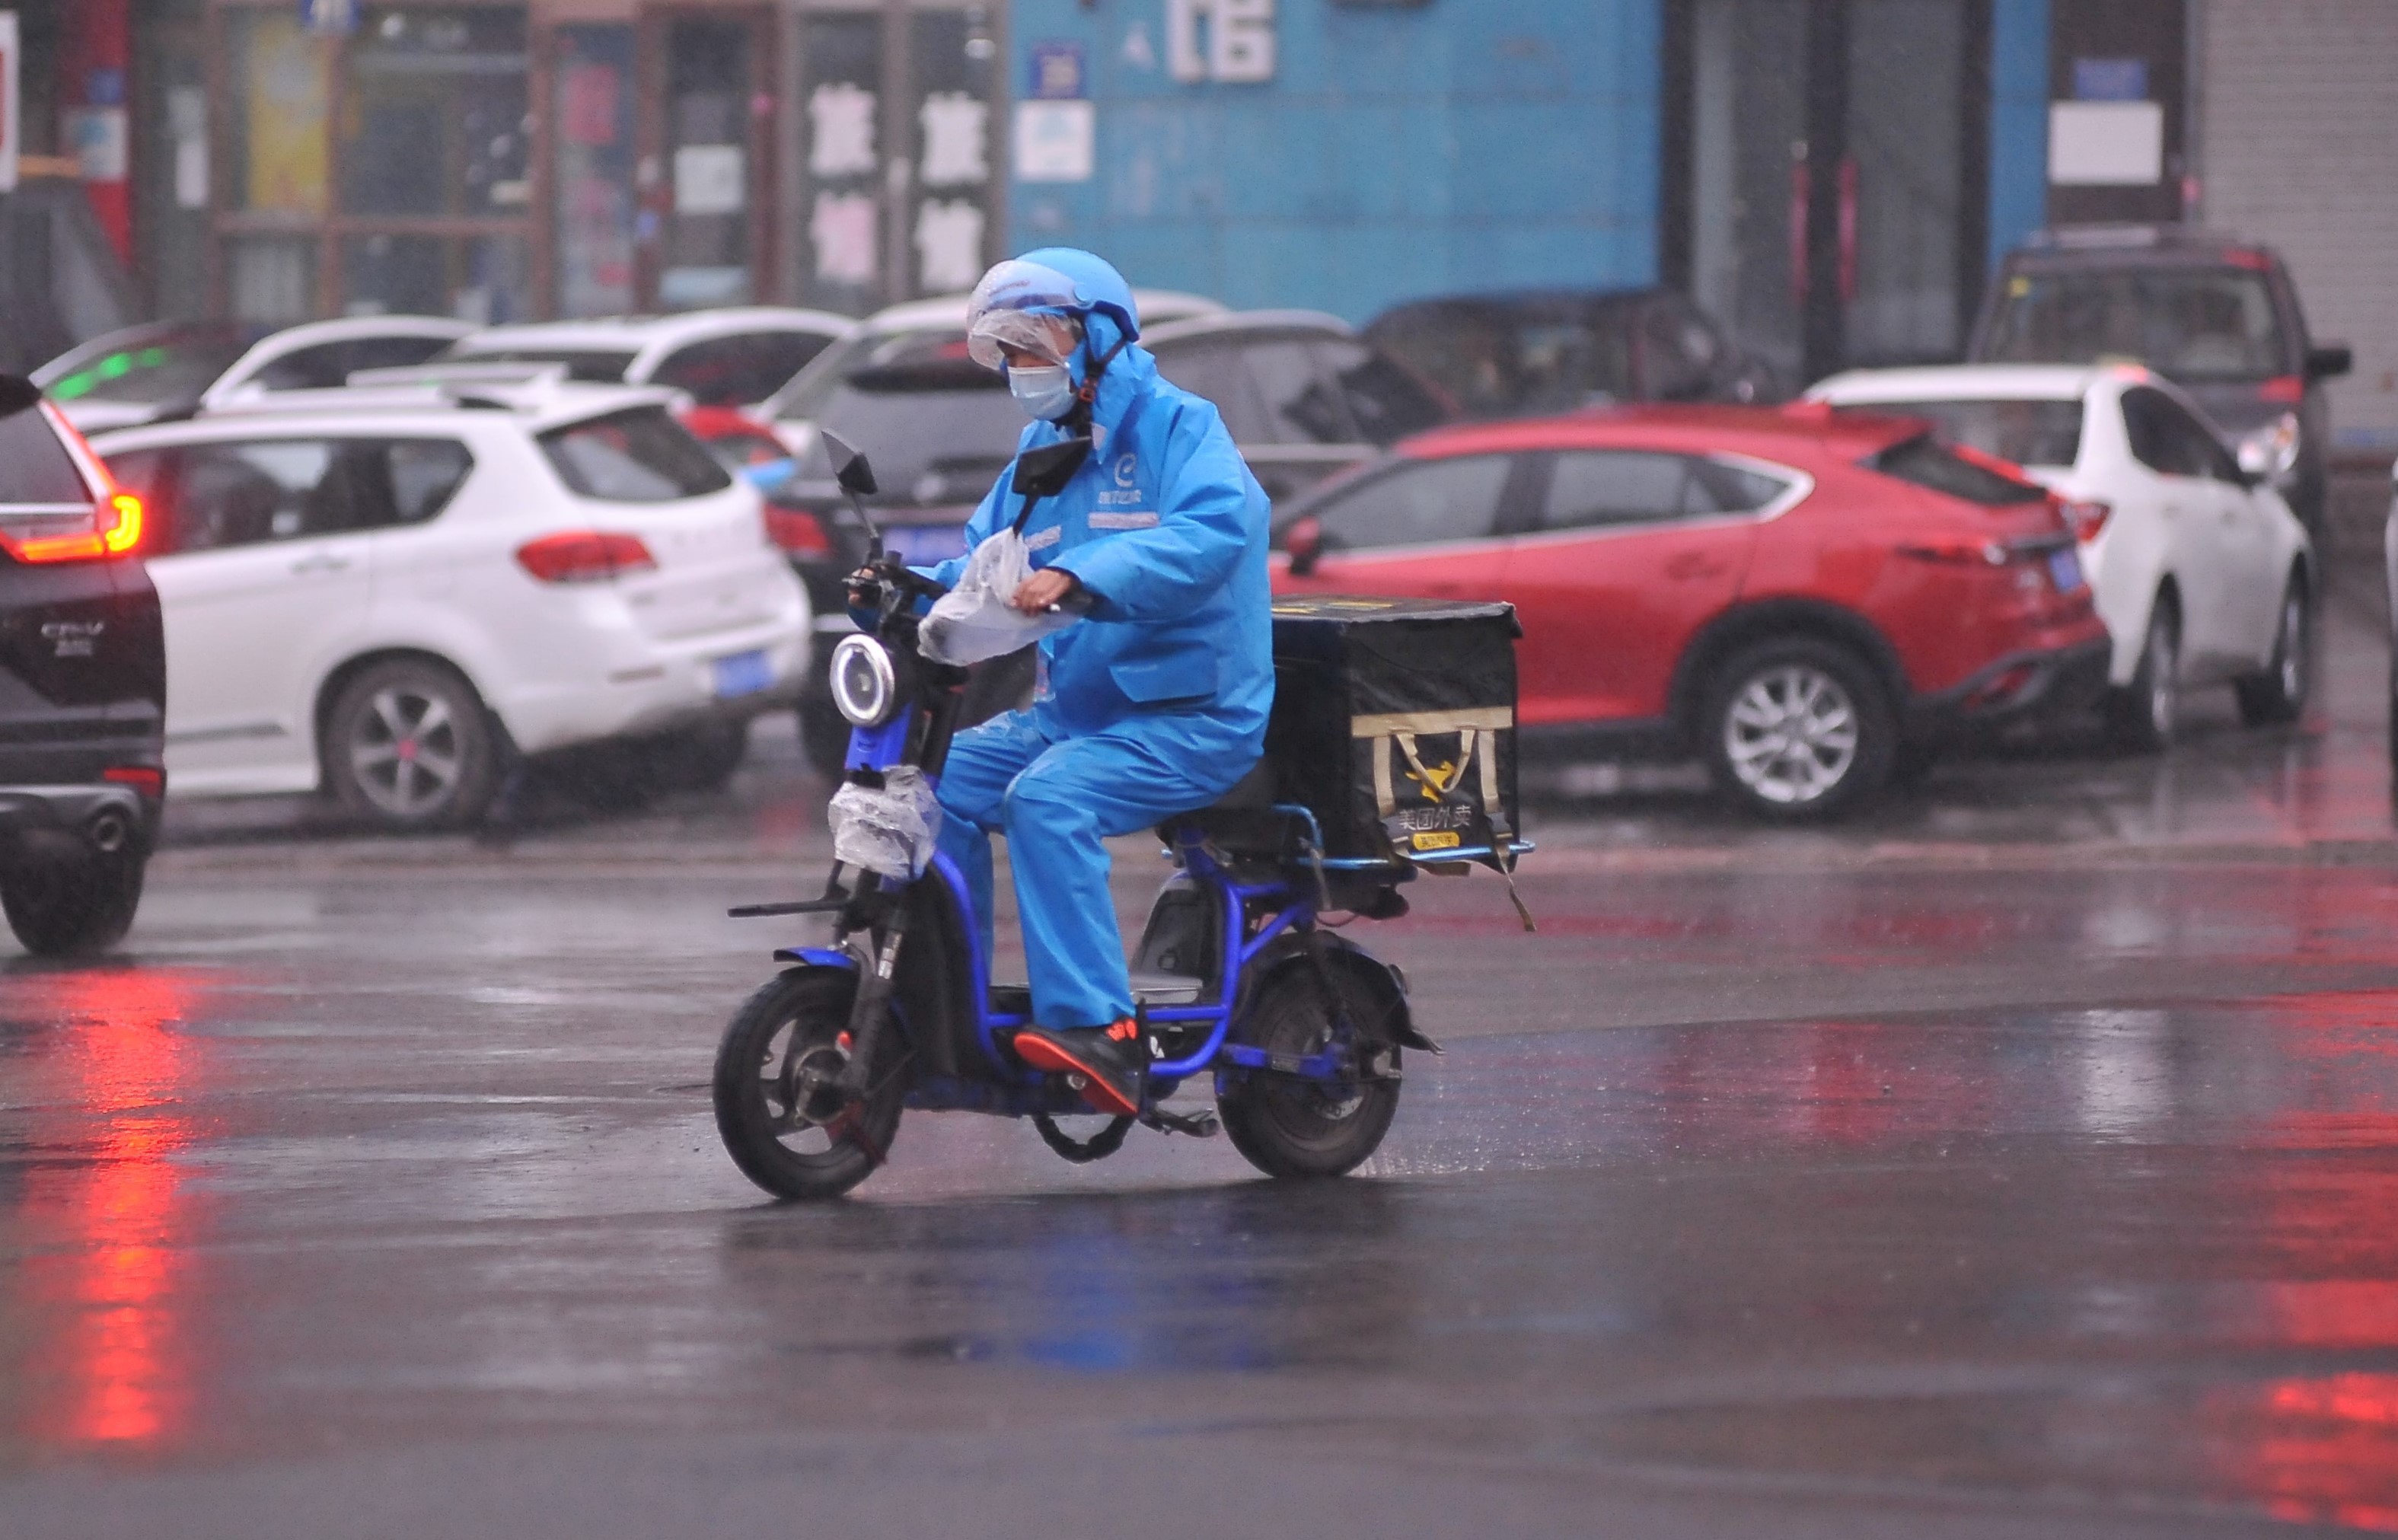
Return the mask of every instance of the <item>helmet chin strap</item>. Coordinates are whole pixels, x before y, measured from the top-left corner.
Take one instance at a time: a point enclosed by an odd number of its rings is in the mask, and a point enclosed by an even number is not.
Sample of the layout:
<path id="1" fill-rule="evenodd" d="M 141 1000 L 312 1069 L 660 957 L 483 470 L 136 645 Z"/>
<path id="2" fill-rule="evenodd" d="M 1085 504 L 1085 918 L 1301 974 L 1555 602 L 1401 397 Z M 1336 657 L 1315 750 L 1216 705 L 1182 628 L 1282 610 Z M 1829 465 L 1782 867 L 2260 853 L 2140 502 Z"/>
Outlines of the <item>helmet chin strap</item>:
<path id="1" fill-rule="evenodd" d="M 1058 423 L 1071 437 L 1087 436 L 1092 430 L 1092 416 L 1099 385 L 1114 357 L 1129 344 L 1130 338 L 1120 335 L 1107 352 L 1093 361 L 1084 380 L 1076 387 L 1074 404 Z M 1084 345 L 1086 351 L 1089 345 L 1086 338 Z"/>

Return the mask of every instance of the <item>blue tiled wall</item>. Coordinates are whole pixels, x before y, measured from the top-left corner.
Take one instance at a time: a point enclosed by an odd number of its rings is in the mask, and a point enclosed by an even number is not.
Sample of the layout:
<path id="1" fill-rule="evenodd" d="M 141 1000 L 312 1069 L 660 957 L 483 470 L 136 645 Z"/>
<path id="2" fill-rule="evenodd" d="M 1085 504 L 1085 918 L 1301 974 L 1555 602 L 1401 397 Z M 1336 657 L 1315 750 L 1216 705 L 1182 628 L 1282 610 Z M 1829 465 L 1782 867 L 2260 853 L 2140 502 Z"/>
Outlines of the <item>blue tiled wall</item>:
<path id="1" fill-rule="evenodd" d="M 1601 286 L 1650 282 L 1655 274 L 1660 67 L 1658 0 L 1432 0 L 1419 7 L 1342 7 L 1325 0 L 1280 0 L 1276 78 L 1267 84 L 1179 84 L 1166 73 L 1164 0 L 1014 0 L 1011 20 L 1013 91 L 1024 95 L 1030 53 L 1043 42 L 1082 43 L 1097 116 L 1096 177 L 1086 183 L 1014 183 L 1009 203 L 1014 248 L 1062 241 L 1087 246 L 1116 261 L 1138 284 L 1193 290 L 1240 306 L 1304 305 L 1363 320 L 1393 302 L 1433 293 L 1534 285 Z M 1153 66 L 1127 41 L 1138 27 Z"/>

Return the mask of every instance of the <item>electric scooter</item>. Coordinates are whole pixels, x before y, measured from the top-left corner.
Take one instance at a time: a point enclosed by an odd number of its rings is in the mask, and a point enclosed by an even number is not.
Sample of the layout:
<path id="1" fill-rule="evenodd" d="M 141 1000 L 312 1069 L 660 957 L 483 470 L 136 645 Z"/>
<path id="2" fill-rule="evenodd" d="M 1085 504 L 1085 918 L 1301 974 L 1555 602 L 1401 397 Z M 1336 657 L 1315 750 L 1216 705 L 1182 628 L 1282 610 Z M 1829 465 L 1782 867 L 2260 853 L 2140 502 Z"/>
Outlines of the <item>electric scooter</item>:
<path id="1" fill-rule="evenodd" d="M 1031 1119 L 1053 1151 L 1078 1163 L 1114 1154 L 1136 1120 L 1160 1131 L 1207 1138 L 1220 1129 L 1253 1166 L 1277 1179 L 1346 1174 L 1376 1152 L 1398 1108 L 1404 1050 L 1441 1051 L 1413 1026 L 1404 976 L 1322 922 L 1329 913 L 1386 920 L 1407 912 L 1401 886 L 1417 875 L 1406 859 L 1331 858 L 1310 808 L 1276 798 L 1273 769 L 1263 763 L 1216 804 L 1166 820 L 1158 831 L 1175 868 L 1152 907 L 1130 977 L 1138 1021 L 1152 1048 L 1140 1111 L 1079 1141 L 1059 1127 L 1058 1117 L 1091 1114 L 1071 1076 L 1032 1070 L 1010 1051 L 1013 1033 L 1032 1023 L 1029 988 L 992 979 L 967 881 L 929 842 L 880 871 L 837 860 L 820 898 L 733 909 L 734 917 L 832 916 L 830 943 L 777 950 L 785 969 L 739 1007 L 721 1038 L 712 1086 L 717 1128 L 736 1166 L 760 1187 L 783 1199 L 827 1199 L 848 1192 L 887 1160 L 903 1111 L 958 1111 Z M 938 777 L 959 721 L 967 671 L 926 659 L 918 649 L 919 604 L 944 590 L 886 555 L 860 498 L 876 488 L 865 457 L 828 438 L 838 481 L 870 536 L 873 623 L 842 642 L 831 661 L 834 701 L 853 727 L 842 791 L 878 816 L 905 825 Z M 1025 496 L 1054 496 L 1079 466 L 1089 441 L 1072 440 L 1020 456 L 1013 489 Z M 1212 1078 L 1214 1111 L 1169 1106 L 1178 1089 L 1198 1075 Z"/>

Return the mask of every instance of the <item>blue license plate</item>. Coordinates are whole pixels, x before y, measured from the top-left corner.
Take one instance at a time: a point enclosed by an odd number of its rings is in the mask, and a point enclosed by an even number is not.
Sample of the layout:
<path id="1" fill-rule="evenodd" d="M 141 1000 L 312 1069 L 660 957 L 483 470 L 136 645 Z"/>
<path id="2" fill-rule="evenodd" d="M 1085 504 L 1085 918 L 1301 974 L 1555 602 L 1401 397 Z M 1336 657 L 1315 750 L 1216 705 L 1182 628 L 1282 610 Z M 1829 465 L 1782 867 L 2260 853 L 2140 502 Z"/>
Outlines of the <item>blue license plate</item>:
<path id="1" fill-rule="evenodd" d="M 963 526 L 937 525 L 903 525 L 887 528 L 884 532 L 886 548 L 901 561 L 912 564 L 924 564 L 941 561 L 965 553 Z"/>
<path id="2" fill-rule="evenodd" d="M 773 669 L 766 653 L 762 650 L 747 652 L 713 660 L 714 691 L 719 698 L 732 698 L 765 691 L 773 682 Z"/>
<path id="3" fill-rule="evenodd" d="M 2070 593 L 2081 586 L 2083 580 L 2076 551 L 2068 548 L 2052 552 L 2049 558 L 2050 573 L 2054 586 L 2059 593 Z"/>

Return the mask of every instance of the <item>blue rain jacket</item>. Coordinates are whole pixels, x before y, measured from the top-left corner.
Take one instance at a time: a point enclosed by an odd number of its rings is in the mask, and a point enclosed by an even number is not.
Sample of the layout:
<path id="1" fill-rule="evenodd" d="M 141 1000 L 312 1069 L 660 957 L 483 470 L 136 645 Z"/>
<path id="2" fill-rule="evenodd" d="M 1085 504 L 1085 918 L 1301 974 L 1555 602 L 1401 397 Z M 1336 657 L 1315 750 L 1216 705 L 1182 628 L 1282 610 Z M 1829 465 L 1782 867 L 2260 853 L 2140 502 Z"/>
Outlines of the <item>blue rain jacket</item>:
<path id="1" fill-rule="evenodd" d="M 1023 529 L 1034 568 L 1060 567 L 1075 574 L 1092 603 L 1084 620 L 1043 640 L 1033 719 L 1050 741 L 1098 733 L 1136 718 L 1175 725 L 1191 751 L 1232 759 L 1227 786 L 1260 755 L 1273 695 L 1268 498 L 1247 469 L 1213 405 L 1162 380 L 1150 353 L 1127 344 L 1110 363 L 1093 405 L 1094 453 L 1060 494 L 1040 501 Z M 1012 465 L 974 514 L 964 532 L 967 551 L 1014 521 L 1025 501 L 1009 490 Z M 1111 317 L 1096 311 L 1087 317 L 1087 357 L 1103 356 L 1122 335 Z M 1054 423 L 1033 422 L 1019 439 L 1019 453 L 1066 437 Z M 965 569 L 963 556 L 928 570 L 937 581 L 953 586 Z"/>

